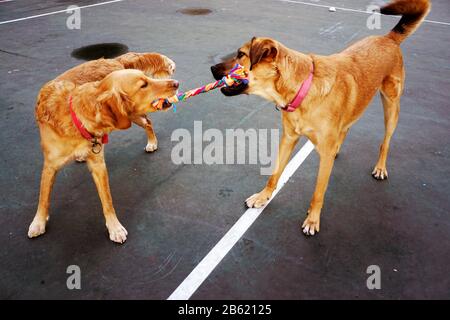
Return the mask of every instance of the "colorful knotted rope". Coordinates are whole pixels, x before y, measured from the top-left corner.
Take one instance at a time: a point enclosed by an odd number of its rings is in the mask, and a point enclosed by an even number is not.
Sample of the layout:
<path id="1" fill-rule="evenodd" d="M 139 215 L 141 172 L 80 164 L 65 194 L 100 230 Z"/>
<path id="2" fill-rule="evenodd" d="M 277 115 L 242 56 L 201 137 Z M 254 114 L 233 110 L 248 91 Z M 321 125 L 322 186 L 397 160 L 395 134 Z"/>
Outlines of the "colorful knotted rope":
<path id="1" fill-rule="evenodd" d="M 201 87 L 197 88 L 184 92 L 179 93 L 175 95 L 165 99 L 159 99 L 152 102 L 152 106 L 160 111 L 163 107 L 164 102 L 167 102 L 173 105 L 174 111 L 175 113 L 176 109 L 175 103 L 186 100 L 191 97 L 195 96 L 202 93 L 226 86 L 232 86 L 237 85 L 242 83 L 246 84 L 248 83 L 247 74 L 244 67 L 238 64 L 236 64 L 231 70 L 229 74 L 225 76 L 221 79 L 214 82 Z"/>

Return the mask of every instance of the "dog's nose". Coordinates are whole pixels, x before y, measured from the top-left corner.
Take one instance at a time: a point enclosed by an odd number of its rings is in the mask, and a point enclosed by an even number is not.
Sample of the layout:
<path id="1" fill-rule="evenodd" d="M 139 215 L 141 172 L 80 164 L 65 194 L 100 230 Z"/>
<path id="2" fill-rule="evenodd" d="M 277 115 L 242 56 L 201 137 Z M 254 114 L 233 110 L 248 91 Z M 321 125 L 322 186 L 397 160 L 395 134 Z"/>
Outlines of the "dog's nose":
<path id="1" fill-rule="evenodd" d="M 213 66 L 210 67 L 212 73 L 214 74 L 217 68 L 214 64 Z"/>
<path id="2" fill-rule="evenodd" d="M 173 85 L 174 88 L 178 89 L 179 87 L 179 82 L 176 80 L 174 80 L 172 85 Z"/>

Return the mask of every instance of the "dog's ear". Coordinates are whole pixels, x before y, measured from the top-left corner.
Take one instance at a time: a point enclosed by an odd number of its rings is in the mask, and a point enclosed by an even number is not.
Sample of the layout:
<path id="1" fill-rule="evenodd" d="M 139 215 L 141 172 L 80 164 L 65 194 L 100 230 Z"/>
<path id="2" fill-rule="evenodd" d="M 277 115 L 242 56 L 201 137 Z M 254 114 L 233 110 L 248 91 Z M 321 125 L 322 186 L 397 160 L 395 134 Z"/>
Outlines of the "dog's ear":
<path id="1" fill-rule="evenodd" d="M 259 63 L 262 60 L 273 61 L 277 57 L 278 53 L 278 47 L 274 41 L 269 39 L 266 39 L 258 41 L 256 38 L 253 38 L 251 42 L 250 55 L 250 62 L 251 60 L 250 70 L 252 70 L 252 67 Z"/>
<path id="2" fill-rule="evenodd" d="M 119 91 L 113 88 L 104 92 L 98 96 L 97 100 L 103 107 L 108 116 L 112 118 L 112 122 L 114 126 L 118 129 L 126 129 L 131 126 L 131 122 L 128 115 L 129 110 L 131 110 L 132 106 L 132 102 L 125 93 Z"/>

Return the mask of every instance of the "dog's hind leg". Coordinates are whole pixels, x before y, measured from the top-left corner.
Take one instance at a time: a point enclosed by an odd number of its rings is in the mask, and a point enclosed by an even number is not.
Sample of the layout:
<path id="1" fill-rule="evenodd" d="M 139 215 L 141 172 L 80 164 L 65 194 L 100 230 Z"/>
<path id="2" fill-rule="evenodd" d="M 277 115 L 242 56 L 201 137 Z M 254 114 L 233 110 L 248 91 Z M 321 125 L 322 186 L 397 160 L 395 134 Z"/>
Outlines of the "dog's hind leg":
<path id="1" fill-rule="evenodd" d="M 381 89 L 381 97 L 384 111 L 385 133 L 383 141 L 380 147 L 379 159 L 372 172 L 373 177 L 378 180 L 382 180 L 387 179 L 388 175 L 386 164 L 390 145 L 390 141 L 395 130 L 398 122 L 400 107 L 400 99 L 403 89 L 403 71 L 401 77 L 388 76 L 383 82 Z"/>
<path id="2" fill-rule="evenodd" d="M 145 149 L 146 152 L 152 152 L 157 150 L 158 144 L 157 138 L 155 133 L 154 132 L 151 120 L 150 118 L 144 115 L 145 116 L 140 116 L 133 119 L 133 122 L 144 129 L 146 130 L 148 140 Z"/>

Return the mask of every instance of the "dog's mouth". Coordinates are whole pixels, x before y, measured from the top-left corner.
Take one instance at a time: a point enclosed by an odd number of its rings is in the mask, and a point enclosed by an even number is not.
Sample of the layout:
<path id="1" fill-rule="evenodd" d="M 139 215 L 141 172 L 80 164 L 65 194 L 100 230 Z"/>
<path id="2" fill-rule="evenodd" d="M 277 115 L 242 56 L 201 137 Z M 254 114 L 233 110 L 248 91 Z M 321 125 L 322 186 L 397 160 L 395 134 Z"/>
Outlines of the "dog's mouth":
<path id="1" fill-rule="evenodd" d="M 162 109 L 160 110 L 165 111 L 166 111 L 172 107 L 173 106 L 172 103 L 168 102 L 169 101 L 164 101 L 162 105 Z"/>
<path id="2" fill-rule="evenodd" d="M 225 87 L 221 88 L 221 92 L 226 96 L 234 96 L 242 94 L 246 91 L 248 87 L 248 83 L 241 82 L 237 84 L 232 85 L 234 86 Z M 211 71 L 213 76 L 215 80 L 219 80 L 223 78 L 229 70 L 228 63 L 222 63 L 215 65 L 211 66 Z"/>
<path id="3" fill-rule="evenodd" d="M 162 101 L 162 103 L 159 101 L 155 100 L 152 104 L 152 106 L 150 110 L 147 111 L 150 112 L 155 112 L 162 111 L 166 111 L 173 107 L 173 104 L 169 102 L 166 100 Z"/>
<path id="4" fill-rule="evenodd" d="M 245 93 L 246 89 L 248 88 L 248 84 L 242 82 L 238 84 L 232 86 L 226 87 L 221 88 L 221 92 L 226 96 L 234 96 L 239 95 Z"/>
<path id="5" fill-rule="evenodd" d="M 172 107 L 173 107 L 173 104 L 166 100 L 169 98 L 178 94 L 178 82 L 176 82 L 176 88 L 170 91 L 170 92 L 163 102 L 161 106 L 160 110 L 165 111 L 166 111 Z"/>

